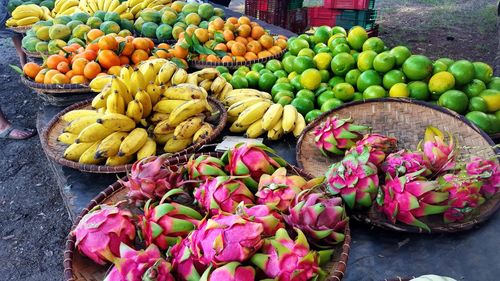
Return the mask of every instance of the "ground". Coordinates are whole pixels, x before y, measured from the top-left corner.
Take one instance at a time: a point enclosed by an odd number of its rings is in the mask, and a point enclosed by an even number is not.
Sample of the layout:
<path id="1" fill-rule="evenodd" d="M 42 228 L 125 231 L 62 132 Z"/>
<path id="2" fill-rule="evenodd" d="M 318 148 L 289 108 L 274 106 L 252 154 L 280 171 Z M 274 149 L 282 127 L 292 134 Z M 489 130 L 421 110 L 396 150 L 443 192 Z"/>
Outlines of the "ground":
<path id="1" fill-rule="evenodd" d="M 0 280 L 60 280 L 62 276 L 62 255 L 65 238 L 71 225 L 51 172 L 45 163 L 47 160 L 42 151 L 38 136 L 25 141 L 0 140 L 0 230 Z M 389 46 L 400 44 L 407 45 L 415 52 L 425 54 L 432 58 L 445 56 L 457 59 L 481 60 L 493 65 L 498 52 L 497 0 L 478 0 L 472 1 L 454 0 L 376 0 L 376 6 L 379 10 L 380 37 L 386 41 Z M 8 38 L 0 38 L 0 52 L 3 58 L 0 62 L 0 96 L 2 111 L 16 124 L 34 128 L 37 110 L 42 104 L 42 100 L 20 83 L 18 75 L 10 69 L 9 64 L 19 64 L 11 42 Z M 231 8 L 243 10 L 243 0 L 237 0 L 231 4 Z M 499 63 L 497 58 L 497 72 Z"/>

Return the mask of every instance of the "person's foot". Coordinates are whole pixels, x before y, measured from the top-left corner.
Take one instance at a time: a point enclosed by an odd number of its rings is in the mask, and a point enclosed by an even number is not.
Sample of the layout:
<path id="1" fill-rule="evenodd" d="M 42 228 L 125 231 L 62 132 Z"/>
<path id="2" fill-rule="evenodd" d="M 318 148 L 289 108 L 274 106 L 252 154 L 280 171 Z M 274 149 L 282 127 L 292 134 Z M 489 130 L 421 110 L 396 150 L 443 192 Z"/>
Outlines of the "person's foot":
<path id="1" fill-rule="evenodd" d="M 4 129 L 0 129 L 0 139 L 13 139 L 20 140 L 29 138 L 35 135 L 36 132 L 34 130 L 21 128 L 17 128 L 12 125 L 10 125 Z"/>

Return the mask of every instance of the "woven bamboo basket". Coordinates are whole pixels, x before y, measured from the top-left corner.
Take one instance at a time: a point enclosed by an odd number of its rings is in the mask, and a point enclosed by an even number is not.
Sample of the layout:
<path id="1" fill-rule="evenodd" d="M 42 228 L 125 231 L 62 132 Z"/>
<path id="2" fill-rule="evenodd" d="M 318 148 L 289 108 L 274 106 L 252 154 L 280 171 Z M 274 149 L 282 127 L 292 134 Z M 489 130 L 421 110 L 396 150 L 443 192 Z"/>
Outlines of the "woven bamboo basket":
<path id="1" fill-rule="evenodd" d="M 286 49 L 284 50 L 278 54 L 259 59 L 241 62 L 211 62 L 196 60 L 188 60 L 188 66 L 195 69 L 214 68 L 218 66 L 224 66 L 228 68 L 229 69 L 236 69 L 240 67 L 241 66 L 250 66 L 256 63 L 265 63 L 270 60 L 273 59 L 278 59 L 282 57 L 286 51 Z"/>
<path id="2" fill-rule="evenodd" d="M 297 142 L 296 155 L 298 166 L 315 176 L 324 175 L 328 169 L 330 165 L 341 160 L 343 156 L 329 158 L 321 154 L 314 141 L 314 129 L 328 117 L 335 116 L 342 118 L 352 117 L 355 123 L 370 126 L 373 132 L 398 138 L 398 149 L 416 149 L 418 142 L 422 139 L 426 127 L 430 125 L 451 133 L 457 138 L 460 149 L 460 158 L 468 160 L 471 155 L 487 158 L 495 158 L 499 153 L 499 148 L 493 148 L 494 144 L 488 135 L 457 113 L 438 106 L 415 100 L 395 98 L 385 98 L 355 102 L 344 105 L 322 115 L 307 126 Z M 432 216 L 421 219 L 431 228 L 432 232 L 455 232 L 470 229 L 475 225 L 484 221 L 500 207 L 500 194 L 497 194 L 478 208 L 478 212 L 465 222 L 444 224 L 440 216 Z M 423 230 L 419 228 L 398 223 L 394 224 L 387 220 L 384 215 L 372 207 L 368 212 L 352 214 L 355 219 L 387 229 L 408 232 L 422 232 Z"/>
<path id="3" fill-rule="evenodd" d="M 103 280 L 110 266 L 99 266 L 89 259 L 81 255 L 75 248 L 75 237 L 70 233 L 66 241 L 64 255 L 64 281 L 99 281 Z M 329 272 L 328 281 L 341 281 L 346 271 L 347 262 L 350 248 L 351 238 L 349 224 L 347 224 L 344 242 L 336 246 L 332 260 L 325 268 Z M 87 205 L 76 219 L 72 227 L 72 231 L 77 226 L 82 217 L 99 204 L 112 204 L 126 199 L 127 188 L 117 182 L 107 188 L 98 195 Z M 167 160 L 165 166 L 173 166 L 177 167 L 186 163 L 189 159 L 191 155 L 184 154 Z M 287 168 L 291 173 L 296 174 L 308 179 L 313 177 L 304 171 L 288 164 Z M 206 154 L 220 158 L 223 153 L 211 152 L 205 153 L 195 154 L 195 157 L 202 154 Z"/>
<path id="4" fill-rule="evenodd" d="M 72 105 L 68 107 L 55 116 L 51 120 L 43 131 L 41 137 L 42 146 L 46 155 L 51 159 L 62 165 L 85 172 L 96 173 L 124 173 L 128 171 L 132 168 L 132 164 L 113 166 L 86 164 L 83 164 L 65 159 L 63 155 L 67 145 L 61 143 L 57 141 L 57 137 L 62 133 L 67 124 L 68 123 L 59 118 L 71 110 L 80 109 L 91 109 L 91 100 L 86 100 Z M 171 155 L 165 155 L 165 157 L 173 157 L 185 154 L 194 153 L 213 141 L 218 137 L 226 125 L 227 119 L 227 113 L 223 105 L 218 101 L 210 97 L 209 98 L 209 102 L 216 112 L 219 112 L 217 118 L 214 122 L 215 127 L 213 133 L 202 141 L 198 143 L 194 144 L 179 152 Z"/>
<path id="5" fill-rule="evenodd" d="M 396 277 L 396 278 L 390 279 L 386 279 L 383 281 L 409 281 L 412 279 L 408 278 Z"/>
<path id="6" fill-rule="evenodd" d="M 78 94 L 91 93 L 92 91 L 88 85 L 82 84 L 49 84 L 37 83 L 32 80 L 25 77 L 26 76 L 21 76 L 21 80 L 23 84 L 35 91 L 46 94 L 59 95 L 63 96 L 70 93 L 74 94 Z"/>
<path id="7" fill-rule="evenodd" d="M 30 28 L 31 30 L 32 25 L 30 25 L 28 26 L 13 27 L 9 27 L 8 29 L 20 34 L 25 34 Z"/>
<path id="8" fill-rule="evenodd" d="M 23 51 L 28 57 L 33 58 L 40 58 L 47 57 L 50 55 L 47 53 L 35 52 L 31 52 L 27 50 L 24 48 L 22 48 Z"/>

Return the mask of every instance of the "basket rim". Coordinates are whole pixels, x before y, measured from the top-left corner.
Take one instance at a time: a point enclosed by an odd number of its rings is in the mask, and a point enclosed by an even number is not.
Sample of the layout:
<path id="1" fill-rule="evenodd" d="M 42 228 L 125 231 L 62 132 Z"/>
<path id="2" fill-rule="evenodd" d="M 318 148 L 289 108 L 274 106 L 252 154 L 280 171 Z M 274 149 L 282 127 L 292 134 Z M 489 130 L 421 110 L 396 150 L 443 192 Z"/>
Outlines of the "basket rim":
<path id="1" fill-rule="evenodd" d="M 33 25 L 28 25 L 30 26 L 22 26 L 12 27 L 8 27 L 8 29 L 17 33 L 22 34 L 26 33 L 29 29 L 31 29 Z"/>
<path id="2" fill-rule="evenodd" d="M 33 90 L 47 94 L 56 94 L 63 95 L 69 92 L 74 93 L 91 93 L 92 91 L 89 85 L 85 84 L 44 84 L 35 82 L 21 74 L 21 82 Z"/>
<path id="3" fill-rule="evenodd" d="M 268 61 L 272 59 L 276 59 L 282 57 L 287 51 L 287 49 L 283 49 L 280 53 L 270 56 L 242 62 L 209 62 L 191 59 L 187 60 L 189 67 L 195 68 L 197 69 L 210 68 L 214 68 L 218 66 L 223 66 L 228 68 L 233 69 L 237 68 L 241 66 L 249 66 L 256 63 L 263 63 Z"/>
<path id="4" fill-rule="evenodd" d="M 75 236 L 71 234 L 80 221 L 87 213 L 106 199 L 125 188 L 119 181 L 117 181 L 106 188 L 91 200 L 74 221 L 66 239 L 64 253 L 63 252 L 64 280 L 67 281 L 75 281 L 73 274 L 73 253 L 75 250 Z M 350 249 L 351 237 L 350 225 L 348 221 L 345 231 L 345 238 L 342 247 L 342 252 L 336 268 L 332 268 L 327 279 L 329 281 L 341 281 L 345 274 Z M 196 157 L 202 155 L 208 155 L 216 157 L 220 157 L 224 154 L 221 152 L 204 152 L 206 153 L 185 154 L 167 159 L 164 165 L 169 166 L 182 164 L 187 162 L 191 156 Z M 295 171 L 300 175 L 312 178 L 312 175 L 294 165 L 287 164 L 287 166 Z M 120 180 L 126 180 L 127 176 L 123 176 Z"/>
<path id="5" fill-rule="evenodd" d="M 36 52 L 31 52 L 27 50 L 23 47 L 22 48 L 23 52 L 29 57 L 34 58 L 43 58 L 45 56 L 49 56 L 49 54 L 48 53 L 44 53 L 35 51 Z"/>
<path id="6" fill-rule="evenodd" d="M 67 107 L 52 118 L 50 122 L 44 128 L 41 135 L 41 142 L 43 150 L 48 157 L 61 165 L 65 166 L 85 172 L 94 173 L 124 173 L 130 171 L 133 164 L 129 164 L 117 166 L 112 166 L 89 164 L 83 164 L 65 159 L 50 149 L 48 142 L 50 129 L 59 122 L 60 118 L 66 113 L 70 111 L 88 106 L 91 103 L 92 99 L 88 99 L 74 104 Z M 209 102 L 216 105 L 220 113 L 219 121 L 218 125 L 214 128 L 213 133 L 198 143 L 191 145 L 185 149 L 171 155 L 163 154 L 167 158 L 175 157 L 179 155 L 187 154 L 195 152 L 214 140 L 221 134 L 227 123 L 227 112 L 224 106 L 217 100 L 209 96 L 208 98 Z"/>

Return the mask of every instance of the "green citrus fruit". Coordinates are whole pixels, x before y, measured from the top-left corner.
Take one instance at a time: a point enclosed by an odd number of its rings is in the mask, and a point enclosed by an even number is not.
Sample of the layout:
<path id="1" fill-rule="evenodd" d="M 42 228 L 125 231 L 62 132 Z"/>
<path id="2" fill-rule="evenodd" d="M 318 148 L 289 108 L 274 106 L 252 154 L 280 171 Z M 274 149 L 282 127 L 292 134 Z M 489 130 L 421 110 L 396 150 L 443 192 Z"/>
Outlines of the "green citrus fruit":
<path id="1" fill-rule="evenodd" d="M 258 72 L 252 70 L 252 71 L 247 72 L 245 75 L 245 77 L 248 83 L 248 87 L 253 88 L 258 88 L 258 84 L 260 76 Z"/>
<path id="2" fill-rule="evenodd" d="M 294 90 L 294 89 L 293 85 L 289 84 L 280 83 L 282 84 L 277 84 L 273 85 L 271 89 L 271 93 L 273 96 L 277 93 L 283 91 L 288 91 L 293 92 Z"/>
<path id="3" fill-rule="evenodd" d="M 320 107 L 328 100 L 329 100 L 336 97 L 333 91 L 332 91 L 329 90 L 322 93 L 318 96 L 316 101 L 319 107 Z"/>
<path id="4" fill-rule="evenodd" d="M 261 69 L 259 72 L 260 75 L 265 74 L 263 73 L 271 74 L 273 73 L 269 70 L 264 68 L 265 69 Z"/>
<path id="5" fill-rule="evenodd" d="M 327 70 L 320 70 L 321 80 L 322 83 L 327 83 L 329 81 L 330 77 L 330 72 Z"/>
<path id="6" fill-rule="evenodd" d="M 493 77 L 491 81 L 491 82 L 488 83 L 487 87 L 488 89 L 492 89 L 500 91 L 500 77 Z"/>
<path id="7" fill-rule="evenodd" d="M 291 100 L 290 101 L 295 97 L 294 93 L 290 91 L 283 90 L 279 92 L 278 92 L 274 95 L 273 100 L 275 103 L 279 103 L 278 102 L 282 97 L 287 96 L 285 97 L 290 97 Z"/>
<path id="8" fill-rule="evenodd" d="M 455 78 L 455 83 L 458 85 L 465 85 L 472 81 L 473 78 L 474 80 L 475 72 L 474 66 L 470 61 L 464 60 L 459 60 L 455 62 L 448 68 L 448 72 L 450 72 Z"/>
<path id="9" fill-rule="evenodd" d="M 263 91 L 269 92 L 275 83 L 277 79 L 272 73 L 263 73 L 265 74 L 261 74 L 258 84 L 259 89 Z"/>
<path id="10" fill-rule="evenodd" d="M 480 95 L 486 102 L 488 107 L 488 112 L 494 112 L 500 110 L 500 91 L 491 89 L 488 89 L 483 91 Z"/>
<path id="11" fill-rule="evenodd" d="M 285 78 L 289 75 L 288 74 L 285 70 L 278 70 L 273 73 L 277 78 Z"/>
<path id="12" fill-rule="evenodd" d="M 290 104 L 292 102 L 293 98 L 286 96 L 284 96 L 282 97 L 276 101 L 276 103 L 280 104 L 284 106 Z"/>
<path id="13" fill-rule="evenodd" d="M 411 56 L 411 52 L 407 47 L 403 46 L 397 46 L 395 47 L 389 51 L 396 59 L 396 65 L 400 66 L 403 65 L 404 61 L 410 57 Z"/>
<path id="14" fill-rule="evenodd" d="M 276 84 L 282 84 L 280 83 L 290 84 L 290 80 L 286 77 L 280 77 L 282 78 L 278 78 L 276 82 Z"/>
<path id="15" fill-rule="evenodd" d="M 349 101 L 353 99 L 354 94 L 355 90 L 353 86 L 351 84 L 347 83 L 338 83 L 333 89 L 334 94 L 335 92 L 335 97 L 340 100 L 343 101 Z"/>
<path id="16" fill-rule="evenodd" d="M 211 4 L 207 3 L 202 3 L 204 4 L 199 5 L 198 10 L 198 14 L 204 19 L 210 19 L 214 14 L 214 8 Z"/>
<path id="17" fill-rule="evenodd" d="M 293 99 L 291 103 L 297 110 L 299 112 L 304 116 L 310 111 L 314 109 L 314 105 L 313 101 L 310 100 L 305 98 L 301 98 L 295 97 L 297 98 Z"/>
<path id="18" fill-rule="evenodd" d="M 326 43 L 328 40 L 330 36 L 331 28 L 327 26 L 321 26 L 317 28 L 316 29 L 314 35 L 317 41 L 322 43 Z"/>
<path id="19" fill-rule="evenodd" d="M 315 93 L 311 91 L 306 89 L 301 89 L 303 90 L 298 91 L 295 96 L 298 98 L 305 98 L 310 100 L 314 102 L 315 98 Z"/>
<path id="20" fill-rule="evenodd" d="M 305 89 L 314 90 L 318 88 L 321 82 L 321 76 L 320 72 L 316 69 L 307 69 L 301 74 L 301 78 L 300 81 L 302 85 Z"/>
<path id="21" fill-rule="evenodd" d="M 433 69 L 431 60 L 425 56 L 419 55 L 412 55 L 403 63 L 402 68 L 404 73 L 409 80 L 417 81 L 418 80 L 424 80 L 432 74 Z"/>
<path id="22" fill-rule="evenodd" d="M 146 22 L 142 25 L 141 34 L 144 36 L 150 38 L 156 38 L 156 31 L 158 27 L 157 23 L 151 22 Z M 107 34 L 112 33 L 116 33 L 114 27 L 112 30 L 109 28 L 104 28 L 104 26 L 109 26 L 106 24 L 112 25 L 116 25 L 119 33 L 119 25 L 114 22 L 109 21 L 107 22 L 103 22 L 103 23 L 100 28 L 102 30 Z"/>
<path id="23" fill-rule="evenodd" d="M 465 115 L 465 118 L 481 129 L 486 132 L 490 132 L 492 129 L 492 125 L 491 120 L 487 114 L 483 112 L 477 111 L 471 111 Z"/>
<path id="24" fill-rule="evenodd" d="M 424 101 L 429 99 L 430 94 L 428 90 L 428 87 L 426 83 L 421 81 L 413 81 L 408 84 L 408 88 L 409 92 L 411 98 L 419 100 L 424 100 Z"/>
<path id="25" fill-rule="evenodd" d="M 486 90 L 486 86 L 484 82 L 478 79 L 473 79 L 471 82 L 463 87 L 463 90 L 468 96 L 470 98 L 474 97 L 479 96 L 482 91 Z"/>
<path id="26" fill-rule="evenodd" d="M 396 60 L 394 56 L 388 52 L 387 51 L 379 54 L 374 58 L 373 63 L 373 68 L 377 71 L 382 73 L 386 73 L 387 72 L 393 68 L 396 62 Z"/>
<path id="27" fill-rule="evenodd" d="M 329 53 L 320 53 L 316 55 L 315 55 L 313 59 L 313 61 L 317 69 L 322 70 L 329 69 L 332 58 L 332 55 Z"/>
<path id="28" fill-rule="evenodd" d="M 471 111 L 475 111 L 488 112 L 488 106 L 486 102 L 482 97 L 476 96 L 471 98 L 470 97 L 468 110 Z"/>
<path id="29" fill-rule="evenodd" d="M 339 26 L 336 26 L 331 28 L 331 33 L 332 35 L 337 34 L 341 34 L 346 35 L 347 33 L 345 29 L 343 27 Z"/>
<path id="30" fill-rule="evenodd" d="M 236 75 L 234 75 L 230 83 L 233 87 L 235 89 L 248 88 L 248 82 L 244 76 Z"/>
<path id="31" fill-rule="evenodd" d="M 364 99 L 363 94 L 359 92 L 355 92 L 353 96 L 353 101 L 359 101 Z"/>
<path id="32" fill-rule="evenodd" d="M 450 73 L 446 71 L 442 71 L 435 74 L 430 78 L 428 86 L 430 91 L 432 95 L 440 95 L 445 92 L 449 90 L 454 88 L 455 84 L 455 80 L 454 76 Z"/>
<path id="33" fill-rule="evenodd" d="M 357 60 L 357 66 L 360 71 L 363 72 L 365 71 L 373 68 L 373 62 L 377 54 L 376 52 L 369 50 L 360 53 Z"/>
<path id="34" fill-rule="evenodd" d="M 363 98 L 365 99 L 382 98 L 386 97 L 386 90 L 381 86 L 377 85 L 374 85 L 370 86 L 363 91 Z"/>
<path id="35" fill-rule="evenodd" d="M 279 60 L 275 59 L 271 59 L 273 60 L 269 60 L 266 64 L 265 67 L 271 71 L 271 72 L 275 72 L 275 71 L 283 69 L 282 64 Z"/>
<path id="36" fill-rule="evenodd" d="M 439 105 L 452 110 L 458 113 L 463 114 L 467 111 L 469 101 L 467 95 L 464 93 L 460 91 L 456 90 L 448 90 L 439 97 L 438 104 Z"/>
<path id="37" fill-rule="evenodd" d="M 297 56 L 300 51 L 300 50 L 305 48 L 309 48 L 309 43 L 304 39 L 300 38 L 297 38 L 291 41 L 289 39 L 288 48 L 291 54 Z"/>
<path id="38" fill-rule="evenodd" d="M 300 84 L 300 79 L 301 75 L 297 75 L 291 79 L 290 82 L 294 87 L 295 90 L 298 91 L 302 89 L 303 89 L 303 87 L 301 83 Z"/>
<path id="39" fill-rule="evenodd" d="M 256 63 L 251 66 L 251 70 L 258 72 L 266 67 L 261 63 Z"/>
<path id="40" fill-rule="evenodd" d="M 357 87 L 358 91 L 362 91 L 364 92 L 369 86 L 376 85 L 380 85 L 382 84 L 382 80 L 379 74 L 374 70 L 367 70 L 360 75 L 357 81 Z"/>
<path id="41" fill-rule="evenodd" d="M 315 109 L 310 111 L 309 111 L 304 118 L 305 118 L 306 123 L 310 123 L 324 113 L 320 110 Z"/>
<path id="42" fill-rule="evenodd" d="M 340 100 L 336 98 L 332 98 L 323 103 L 323 104 L 320 109 L 323 112 L 327 112 L 340 106 L 343 104 L 343 101 Z"/>
<path id="43" fill-rule="evenodd" d="M 370 37 L 372 38 L 368 38 L 363 44 L 362 49 L 364 51 L 371 50 L 377 52 L 375 53 L 380 53 L 384 51 L 385 47 L 385 45 L 383 41 L 380 38 L 376 37 Z"/>
<path id="44" fill-rule="evenodd" d="M 355 61 L 353 57 L 350 54 L 346 53 L 341 53 L 334 56 L 330 64 L 332 70 L 334 74 L 340 76 L 344 76 L 347 72 L 355 67 Z"/>
<path id="45" fill-rule="evenodd" d="M 407 84 L 403 83 L 397 83 L 390 88 L 389 92 L 389 96 L 392 97 L 405 97 L 405 98 L 410 96 L 410 93 Z"/>
<path id="46" fill-rule="evenodd" d="M 344 44 L 348 45 L 348 42 L 346 38 L 342 36 L 333 36 L 329 39 L 328 44 L 328 46 L 331 51 L 333 52 L 334 48 L 338 45 L 340 44 Z"/>
<path id="47" fill-rule="evenodd" d="M 437 61 L 433 63 L 433 74 L 439 73 L 440 72 L 447 71 L 448 67 L 447 65 L 442 62 L 438 61 Z"/>
<path id="48" fill-rule="evenodd" d="M 297 55 L 298 56 L 309 56 L 307 57 L 313 58 L 315 56 L 315 52 L 312 49 L 308 48 L 303 48 L 305 49 L 301 49 Z"/>
<path id="49" fill-rule="evenodd" d="M 346 53 L 350 54 L 351 49 L 350 49 L 348 44 L 341 43 L 334 46 L 332 51 L 332 55 L 335 56 L 338 54 L 342 53 Z"/>
<path id="50" fill-rule="evenodd" d="M 495 114 L 487 114 L 490 120 L 492 125 L 490 130 L 488 133 L 492 134 L 499 133 L 500 131 L 500 118 Z"/>
<path id="51" fill-rule="evenodd" d="M 225 73 L 221 73 L 221 77 L 223 77 L 226 81 L 230 82 L 232 79 L 232 75 L 230 73 L 226 72 Z"/>
<path id="52" fill-rule="evenodd" d="M 349 44 L 353 49 L 357 50 L 361 50 L 362 47 L 364 43 L 368 38 L 368 35 L 365 29 L 359 26 L 355 26 L 349 30 L 347 37 L 347 40 Z"/>
<path id="53" fill-rule="evenodd" d="M 449 58 L 439 58 L 441 59 L 437 59 L 436 62 L 440 62 L 443 63 L 449 67 L 454 63 L 454 60 L 453 60 Z"/>
<path id="54" fill-rule="evenodd" d="M 486 83 L 489 83 L 491 80 L 493 76 L 493 71 L 492 67 L 485 63 L 481 62 L 474 62 L 473 64 L 475 71 L 475 78 L 481 80 Z"/>
<path id="55" fill-rule="evenodd" d="M 405 83 L 406 81 L 406 77 L 402 71 L 395 69 L 393 69 L 386 73 L 383 77 L 383 84 L 384 88 L 388 90 L 394 85 L 398 83 Z"/>
<path id="56" fill-rule="evenodd" d="M 345 82 L 344 78 L 343 78 L 339 76 L 335 76 L 331 78 L 328 82 L 328 86 L 330 86 L 332 88 L 339 83 Z"/>
<path id="57" fill-rule="evenodd" d="M 233 76 L 240 76 L 244 77 L 245 76 L 247 72 L 243 71 L 245 70 L 237 69 L 233 74 Z"/>
<path id="58" fill-rule="evenodd" d="M 78 25 L 84 25 L 82 21 L 77 20 L 73 20 L 71 21 L 67 24 L 65 25 L 70 28 L 69 29 L 73 31 Z M 90 30 L 90 27 L 89 28 Z"/>
<path id="59" fill-rule="evenodd" d="M 283 69 L 288 73 L 294 72 L 293 71 L 293 62 L 296 57 L 296 56 L 291 55 L 286 57 L 282 60 Z"/>
<path id="60" fill-rule="evenodd" d="M 229 69 L 227 67 L 223 66 L 219 66 L 215 67 L 218 72 L 222 74 L 223 73 L 228 73 L 229 71 Z"/>
<path id="61" fill-rule="evenodd" d="M 305 56 L 298 56 L 294 59 L 293 64 L 293 70 L 299 74 L 300 74 L 306 70 L 309 69 L 313 69 L 314 67 L 314 63 L 312 58 Z"/>
<path id="62" fill-rule="evenodd" d="M 161 22 L 165 24 L 171 25 L 171 26 L 175 24 L 177 20 L 177 14 L 176 16 L 175 12 L 169 11 L 164 11 L 161 18 Z"/>
<path id="63" fill-rule="evenodd" d="M 356 85 L 357 80 L 361 74 L 361 71 L 358 69 L 353 69 L 346 73 L 345 78 L 345 82 L 346 82 L 354 86 Z"/>

